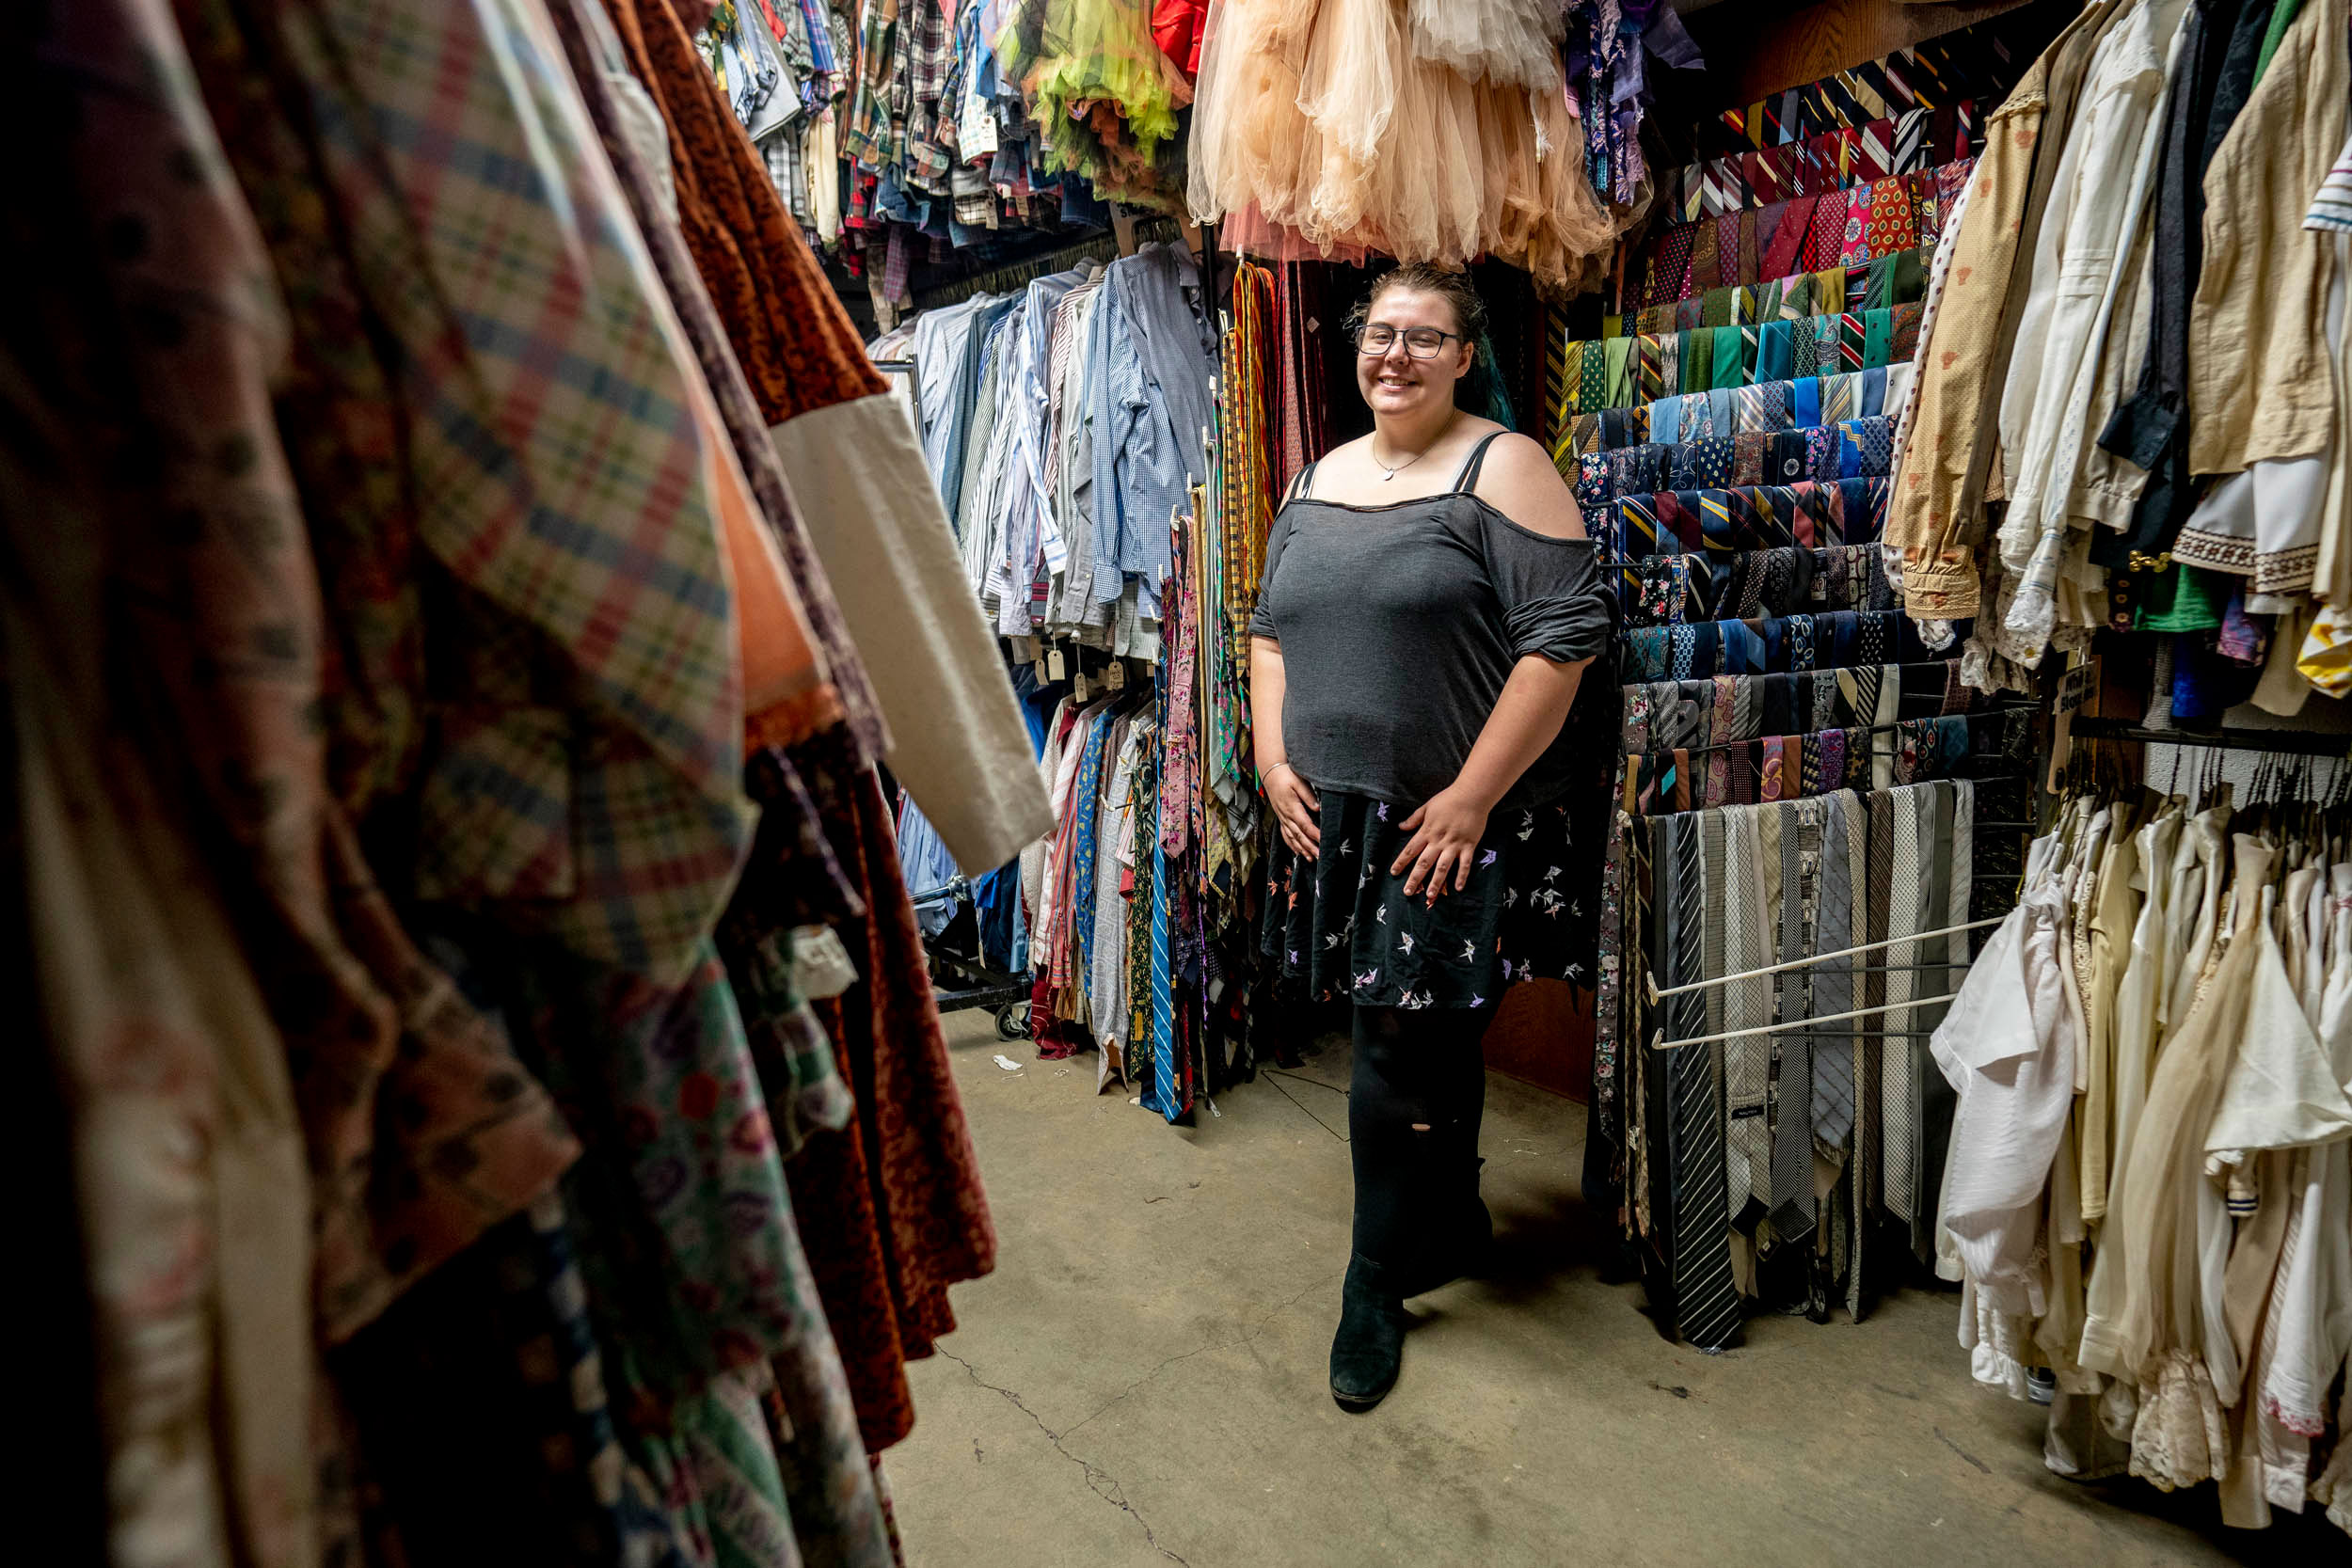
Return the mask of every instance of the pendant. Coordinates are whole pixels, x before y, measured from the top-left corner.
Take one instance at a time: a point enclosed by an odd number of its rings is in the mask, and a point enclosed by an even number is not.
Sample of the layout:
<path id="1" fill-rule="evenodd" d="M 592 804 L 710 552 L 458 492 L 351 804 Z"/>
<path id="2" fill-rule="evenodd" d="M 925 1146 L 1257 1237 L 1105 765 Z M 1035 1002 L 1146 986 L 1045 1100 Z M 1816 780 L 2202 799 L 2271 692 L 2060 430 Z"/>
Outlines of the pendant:
<path id="1" fill-rule="evenodd" d="M 1383 478 L 1384 482 L 1392 481 L 1396 470 L 1391 469 L 1384 472 Z"/>

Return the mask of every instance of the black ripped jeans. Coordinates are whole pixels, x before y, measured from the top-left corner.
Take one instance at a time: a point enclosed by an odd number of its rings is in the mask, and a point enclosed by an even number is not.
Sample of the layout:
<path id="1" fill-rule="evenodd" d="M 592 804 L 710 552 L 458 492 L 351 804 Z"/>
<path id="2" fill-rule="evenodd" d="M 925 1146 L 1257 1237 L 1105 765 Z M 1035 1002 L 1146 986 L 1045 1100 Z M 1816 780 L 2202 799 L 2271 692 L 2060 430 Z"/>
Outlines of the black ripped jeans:
<path id="1" fill-rule="evenodd" d="M 1479 1135 L 1485 1091 L 1483 1042 L 1494 1007 L 1411 1009 L 1357 1006 L 1353 1010 L 1354 1054 L 1349 1110 L 1355 1196 L 1353 1240 L 1354 1253 L 1383 1267 L 1406 1295 L 1451 1277 L 1470 1226 L 1485 1223 L 1477 1199 Z"/>

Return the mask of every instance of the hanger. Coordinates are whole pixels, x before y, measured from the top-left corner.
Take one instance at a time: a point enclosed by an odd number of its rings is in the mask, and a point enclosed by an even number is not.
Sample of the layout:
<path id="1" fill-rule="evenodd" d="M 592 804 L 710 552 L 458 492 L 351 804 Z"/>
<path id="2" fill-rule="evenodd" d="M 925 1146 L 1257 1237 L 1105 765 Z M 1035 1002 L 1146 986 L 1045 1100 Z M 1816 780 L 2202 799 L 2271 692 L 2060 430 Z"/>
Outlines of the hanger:
<path id="1" fill-rule="evenodd" d="M 1756 1036 L 1809 1032 L 1813 1026 L 1947 1004 L 1958 999 L 1958 991 L 1940 996 L 1914 999 L 1778 1023 L 1753 1026 L 1668 1041 L 1661 1028 L 1653 1035 L 1651 1050 L 1663 1050 L 1713 1043 Z"/>
<path id="2" fill-rule="evenodd" d="M 1656 986 L 1654 974 L 1645 974 L 1648 999 L 1654 1005 L 1666 997 L 1717 989 L 1737 982 L 1815 966 L 1856 954 L 1925 941 L 1997 925 L 2008 917 L 2003 915 L 1957 926 L 1869 942 L 1730 974 L 1661 989 Z M 1925 966 L 1939 969 L 1965 967 L 1965 959 Z M 1925 1003 L 1910 1002 L 1899 1006 L 1919 1006 Z"/>

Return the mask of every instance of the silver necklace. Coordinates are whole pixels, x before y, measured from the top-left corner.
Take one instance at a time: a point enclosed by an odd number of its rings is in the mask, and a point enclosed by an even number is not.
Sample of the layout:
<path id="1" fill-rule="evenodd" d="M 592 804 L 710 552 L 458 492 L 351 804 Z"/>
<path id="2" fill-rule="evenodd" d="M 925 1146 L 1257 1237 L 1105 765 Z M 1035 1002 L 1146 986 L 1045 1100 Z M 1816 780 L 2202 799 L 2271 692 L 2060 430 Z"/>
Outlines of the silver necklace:
<path id="1" fill-rule="evenodd" d="M 1458 417 L 1458 410 L 1454 418 L 1450 418 L 1426 447 L 1403 463 L 1391 467 L 1379 459 L 1374 443 L 1368 441 L 1367 451 L 1375 465 L 1384 469 L 1383 482 L 1391 481 L 1397 473 L 1418 462 L 1445 438 Z"/>

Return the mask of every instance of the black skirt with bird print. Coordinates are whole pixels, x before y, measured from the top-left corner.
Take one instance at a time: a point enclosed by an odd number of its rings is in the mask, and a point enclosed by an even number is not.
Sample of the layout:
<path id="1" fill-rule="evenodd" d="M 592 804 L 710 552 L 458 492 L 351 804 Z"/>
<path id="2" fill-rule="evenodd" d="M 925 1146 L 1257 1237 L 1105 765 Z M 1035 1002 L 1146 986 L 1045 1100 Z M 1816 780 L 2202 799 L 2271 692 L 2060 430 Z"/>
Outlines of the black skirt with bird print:
<path id="1" fill-rule="evenodd" d="M 1409 810 L 1343 791 L 1320 789 L 1320 853 L 1309 861 L 1278 841 L 1271 868 L 1263 948 L 1315 999 L 1406 1008 L 1496 1006 L 1506 985 L 1536 978 L 1592 984 L 1599 892 L 1571 873 L 1592 858 L 1571 853 L 1570 811 L 1565 803 L 1500 809 L 1490 816 L 1466 887 L 1442 894 L 1433 905 L 1405 893 L 1405 878 L 1390 869 L 1413 835 L 1401 827 Z"/>

